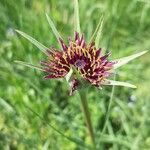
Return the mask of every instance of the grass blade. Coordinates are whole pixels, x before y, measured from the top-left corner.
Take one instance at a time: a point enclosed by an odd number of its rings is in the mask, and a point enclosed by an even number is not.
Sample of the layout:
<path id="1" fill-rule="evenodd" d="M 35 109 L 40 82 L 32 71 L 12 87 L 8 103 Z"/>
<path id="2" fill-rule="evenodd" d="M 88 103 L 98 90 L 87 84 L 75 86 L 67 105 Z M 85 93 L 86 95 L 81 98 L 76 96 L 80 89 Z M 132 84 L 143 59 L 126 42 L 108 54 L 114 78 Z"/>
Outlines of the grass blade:
<path id="1" fill-rule="evenodd" d="M 34 38 L 23 32 L 18 30 L 14 30 L 28 40 L 37 47 L 44 53 L 47 55 L 47 52 L 46 51 L 48 48 L 36 40 Z"/>
<path id="2" fill-rule="evenodd" d="M 61 44 L 59 40 L 60 37 L 61 39 L 61 37 L 57 29 L 56 30 L 56 26 L 55 26 L 53 21 L 52 20 L 48 15 L 46 12 L 46 17 L 50 27 L 52 30 L 59 43 Z"/>
<path id="3" fill-rule="evenodd" d="M 49 123 L 41 116 L 36 112 L 33 110 L 28 106 L 24 104 L 25 106 L 26 107 L 34 114 L 39 118 L 47 125 L 50 127 L 56 132 L 60 135 L 65 138 L 71 142 L 76 143 L 76 144 L 81 146 L 85 148 L 90 148 L 90 147 L 85 145 L 81 140 L 71 137 L 66 136 L 66 135 L 57 129 Z"/>
<path id="4" fill-rule="evenodd" d="M 121 86 L 133 88 L 136 88 L 136 86 L 126 82 L 117 81 L 113 80 L 104 80 L 107 82 L 103 84 L 106 85 L 110 85 Z"/>
<path id="5" fill-rule="evenodd" d="M 141 52 L 140 52 L 136 54 L 134 54 L 130 56 L 125 57 L 118 59 L 117 59 L 113 61 L 118 63 L 114 64 L 114 69 L 116 69 L 126 64 L 136 58 L 139 57 L 148 52 L 149 51 L 143 51 Z"/>
<path id="6" fill-rule="evenodd" d="M 79 7 L 78 0 L 74 0 L 74 30 L 78 32 L 80 35 L 81 33 L 80 25 L 79 12 Z"/>
<path id="7" fill-rule="evenodd" d="M 0 97 L 0 108 L 3 108 L 6 112 L 11 113 L 15 112 L 14 111 L 14 108 L 9 104 L 10 103 Z"/>
<path id="8" fill-rule="evenodd" d="M 131 149 L 131 147 L 132 143 L 128 141 L 122 136 L 115 136 L 115 137 L 111 135 L 106 134 L 101 136 L 103 137 L 100 139 L 99 140 L 100 145 L 102 142 L 104 144 L 105 143 L 109 144 L 107 143 L 113 143 L 111 144 L 117 143 L 115 144 L 120 145 L 127 148 Z"/>
<path id="9" fill-rule="evenodd" d="M 15 60 L 17 61 L 14 61 L 14 62 L 24 66 L 29 67 L 33 69 L 33 68 L 41 71 L 45 71 L 40 67 L 26 62 L 20 61 Z"/>

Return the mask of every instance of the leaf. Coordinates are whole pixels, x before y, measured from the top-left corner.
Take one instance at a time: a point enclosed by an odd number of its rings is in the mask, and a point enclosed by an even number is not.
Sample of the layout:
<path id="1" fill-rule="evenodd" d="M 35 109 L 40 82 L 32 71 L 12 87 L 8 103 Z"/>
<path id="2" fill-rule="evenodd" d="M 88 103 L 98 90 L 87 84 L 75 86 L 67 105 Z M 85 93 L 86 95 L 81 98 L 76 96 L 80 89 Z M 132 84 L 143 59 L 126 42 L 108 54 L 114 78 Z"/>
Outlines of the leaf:
<path id="1" fill-rule="evenodd" d="M 25 66 L 36 69 L 41 71 L 45 71 L 40 67 L 26 62 L 20 61 L 15 60 L 17 61 L 14 61 L 14 62 L 19 64 Z"/>
<path id="2" fill-rule="evenodd" d="M 50 27 L 51 28 L 59 43 L 61 44 L 59 40 L 60 37 L 61 39 L 61 37 L 57 29 L 56 30 L 56 26 L 55 26 L 53 21 L 52 20 L 48 15 L 46 12 L 46 17 Z"/>
<path id="3" fill-rule="evenodd" d="M 149 51 L 142 51 L 144 52 L 140 52 L 136 54 L 134 54 L 130 56 L 125 57 L 118 59 L 117 59 L 113 61 L 118 63 L 114 64 L 114 69 L 116 69 L 126 64 L 132 60 L 138 57 L 143 55 L 144 54 L 148 52 Z"/>
<path id="4" fill-rule="evenodd" d="M 81 33 L 80 25 L 79 12 L 79 7 L 78 0 L 74 0 L 74 22 L 75 28 L 74 26 L 75 29 L 74 30 L 78 32 L 80 35 Z"/>
<path id="5" fill-rule="evenodd" d="M 46 51 L 48 48 L 36 40 L 34 38 L 23 32 L 18 30 L 14 30 L 28 40 L 37 47 L 44 53 L 47 55 L 47 52 Z"/>
<path id="6" fill-rule="evenodd" d="M 104 21 L 103 16 L 104 15 L 102 15 L 99 20 L 98 24 L 92 36 L 91 35 L 90 43 L 96 39 L 95 43 L 96 43 L 96 45 L 97 47 L 99 43 L 98 43 L 101 35 L 103 24 L 103 19 Z M 97 41 L 98 42 L 96 42 L 96 41 Z"/>
<path id="7" fill-rule="evenodd" d="M 105 80 L 105 84 L 104 82 L 103 85 L 110 85 L 121 86 L 133 88 L 136 88 L 136 86 L 126 82 L 117 81 L 113 80 Z"/>

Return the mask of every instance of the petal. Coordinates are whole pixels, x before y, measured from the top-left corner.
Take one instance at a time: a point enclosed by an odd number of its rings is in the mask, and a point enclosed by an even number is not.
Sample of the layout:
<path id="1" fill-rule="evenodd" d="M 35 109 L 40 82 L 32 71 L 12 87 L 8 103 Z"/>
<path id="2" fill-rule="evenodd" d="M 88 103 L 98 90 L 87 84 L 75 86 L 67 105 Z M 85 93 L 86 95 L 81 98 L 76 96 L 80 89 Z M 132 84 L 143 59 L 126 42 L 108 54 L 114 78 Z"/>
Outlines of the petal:
<path id="1" fill-rule="evenodd" d="M 83 33 L 80 39 L 79 37 L 78 45 L 80 45 L 81 47 L 81 45 L 84 40 L 84 38 Z"/>
<path id="2" fill-rule="evenodd" d="M 64 42 L 60 37 L 59 40 L 64 51 L 67 51 L 68 47 L 67 47 Z"/>
<path id="3" fill-rule="evenodd" d="M 96 52 L 96 56 L 95 56 L 97 60 L 98 57 L 98 55 L 99 57 L 102 50 L 101 48 L 97 50 Z"/>
<path id="4" fill-rule="evenodd" d="M 102 62 L 103 61 L 107 58 L 107 57 L 111 55 L 111 53 L 109 53 L 105 55 L 100 58 Z"/>
<path id="5" fill-rule="evenodd" d="M 79 37 L 79 33 L 77 32 L 76 31 L 74 37 L 75 35 L 75 42 Z"/>

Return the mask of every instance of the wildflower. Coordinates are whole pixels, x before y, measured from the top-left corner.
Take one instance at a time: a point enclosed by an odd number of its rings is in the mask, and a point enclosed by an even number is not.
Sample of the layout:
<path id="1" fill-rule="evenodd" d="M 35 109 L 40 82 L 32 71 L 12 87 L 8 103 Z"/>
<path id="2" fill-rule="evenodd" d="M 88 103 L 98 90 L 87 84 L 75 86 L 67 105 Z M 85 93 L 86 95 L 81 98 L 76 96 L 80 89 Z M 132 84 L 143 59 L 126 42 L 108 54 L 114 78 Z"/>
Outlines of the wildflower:
<path id="1" fill-rule="evenodd" d="M 75 32 L 75 36 L 73 41 L 70 37 L 69 40 L 69 45 L 65 44 L 61 38 L 60 41 L 63 51 L 59 51 L 53 48 L 49 50 L 47 50 L 48 54 L 48 60 L 46 61 L 42 61 L 41 63 L 43 67 L 43 70 L 49 74 L 44 77 L 46 79 L 59 78 L 63 78 L 69 73 L 70 69 L 74 68 L 74 72 L 75 70 L 83 79 L 87 81 L 91 84 L 98 87 L 102 85 L 106 78 L 110 76 L 111 75 L 111 71 L 113 67 L 114 62 L 109 61 L 107 57 L 111 54 L 107 54 L 103 56 L 101 53 L 101 48 L 96 50 L 95 43 L 93 42 L 89 44 L 86 43 L 83 35 L 79 37 L 79 33 Z M 71 87 L 72 92 L 77 89 L 77 87 L 79 84 L 79 79 L 74 75 L 71 82 Z"/>
<path id="2" fill-rule="evenodd" d="M 59 33 L 55 27 L 52 21 L 48 16 L 46 13 L 46 16 L 50 26 L 52 29 L 62 48 L 62 51 L 56 50 L 55 48 L 51 48 L 49 49 L 45 46 L 27 34 L 21 31 L 17 30 L 16 31 L 36 46 L 44 53 L 48 55 L 48 59 L 45 61 L 41 61 L 42 66 L 38 66 L 25 62 L 19 61 L 15 61 L 18 63 L 22 65 L 37 69 L 41 71 L 47 72 L 47 75 L 43 78 L 47 79 L 51 79 L 66 78 L 70 85 L 71 90 L 70 91 L 70 95 L 81 86 L 84 85 L 82 86 L 88 85 L 85 83 L 89 83 L 94 86 L 102 88 L 100 87 L 103 85 L 110 85 L 123 86 L 132 88 L 136 88 L 137 87 L 129 83 L 119 81 L 109 80 L 106 78 L 110 77 L 114 70 L 126 64 L 136 58 L 146 53 L 148 51 L 143 51 L 129 56 L 118 59 L 113 61 L 109 61 L 108 58 L 111 54 L 107 54 L 103 56 L 101 52 L 101 48 L 97 49 L 94 42 L 88 43 L 86 43 L 83 35 L 79 37 L 79 33 L 75 32 L 75 36 L 74 39 L 69 38 L 69 43 L 67 46 L 64 42 L 60 37 Z M 93 37 L 94 33 L 92 36 Z"/>

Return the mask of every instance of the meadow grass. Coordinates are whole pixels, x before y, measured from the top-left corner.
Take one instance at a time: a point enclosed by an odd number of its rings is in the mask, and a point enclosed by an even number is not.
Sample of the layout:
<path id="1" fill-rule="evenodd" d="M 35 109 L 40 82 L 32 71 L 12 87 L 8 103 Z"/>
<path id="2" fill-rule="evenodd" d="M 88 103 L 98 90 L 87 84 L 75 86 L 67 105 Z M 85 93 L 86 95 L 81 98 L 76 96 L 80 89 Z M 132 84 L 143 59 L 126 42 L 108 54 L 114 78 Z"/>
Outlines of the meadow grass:
<path id="1" fill-rule="evenodd" d="M 48 80 L 43 80 L 44 73 L 36 70 L 17 65 L 13 61 L 18 60 L 36 64 L 39 64 L 39 61 L 46 59 L 45 55 L 25 39 L 18 35 L 14 30 L 17 29 L 25 32 L 32 36 L 47 47 L 54 46 L 59 48 L 57 40 L 50 29 L 46 19 L 45 12 L 52 18 L 61 36 L 67 40 L 67 37 L 74 34 L 74 17 L 73 2 L 69 0 L 42 0 L 44 1 L 36 0 L 5 0 L 0 2 L 0 149 L 19 149 L 17 150 L 32 149 L 53 150 L 92 149 L 89 145 L 90 141 L 86 129 L 80 107 L 80 103 L 77 93 L 73 96 L 69 97 L 66 83 L 60 81 Z M 112 87 L 105 86 L 101 91 L 91 87 L 87 95 L 91 114 L 91 117 L 94 128 L 97 149 L 103 150 L 107 149 L 120 150 L 149 150 L 150 146 L 150 96 L 149 92 L 150 84 L 150 71 L 149 67 L 150 63 L 150 55 L 149 53 L 116 71 L 116 80 L 127 81 L 136 85 L 138 89 L 131 89 L 123 87 Z M 127 56 L 134 53 L 150 49 L 150 4 L 147 0 L 142 1 L 138 0 L 85 0 L 79 0 L 80 12 L 80 20 L 81 30 L 85 35 L 87 41 L 89 41 L 102 15 L 104 19 L 101 37 L 98 41 L 98 45 L 103 48 L 105 52 L 111 51 L 112 54 L 111 59 Z M 107 118 L 108 106 L 109 108 L 109 118 Z M 109 103 L 111 99 L 111 108 Z M 107 119 L 107 124 L 104 123 Z"/>

